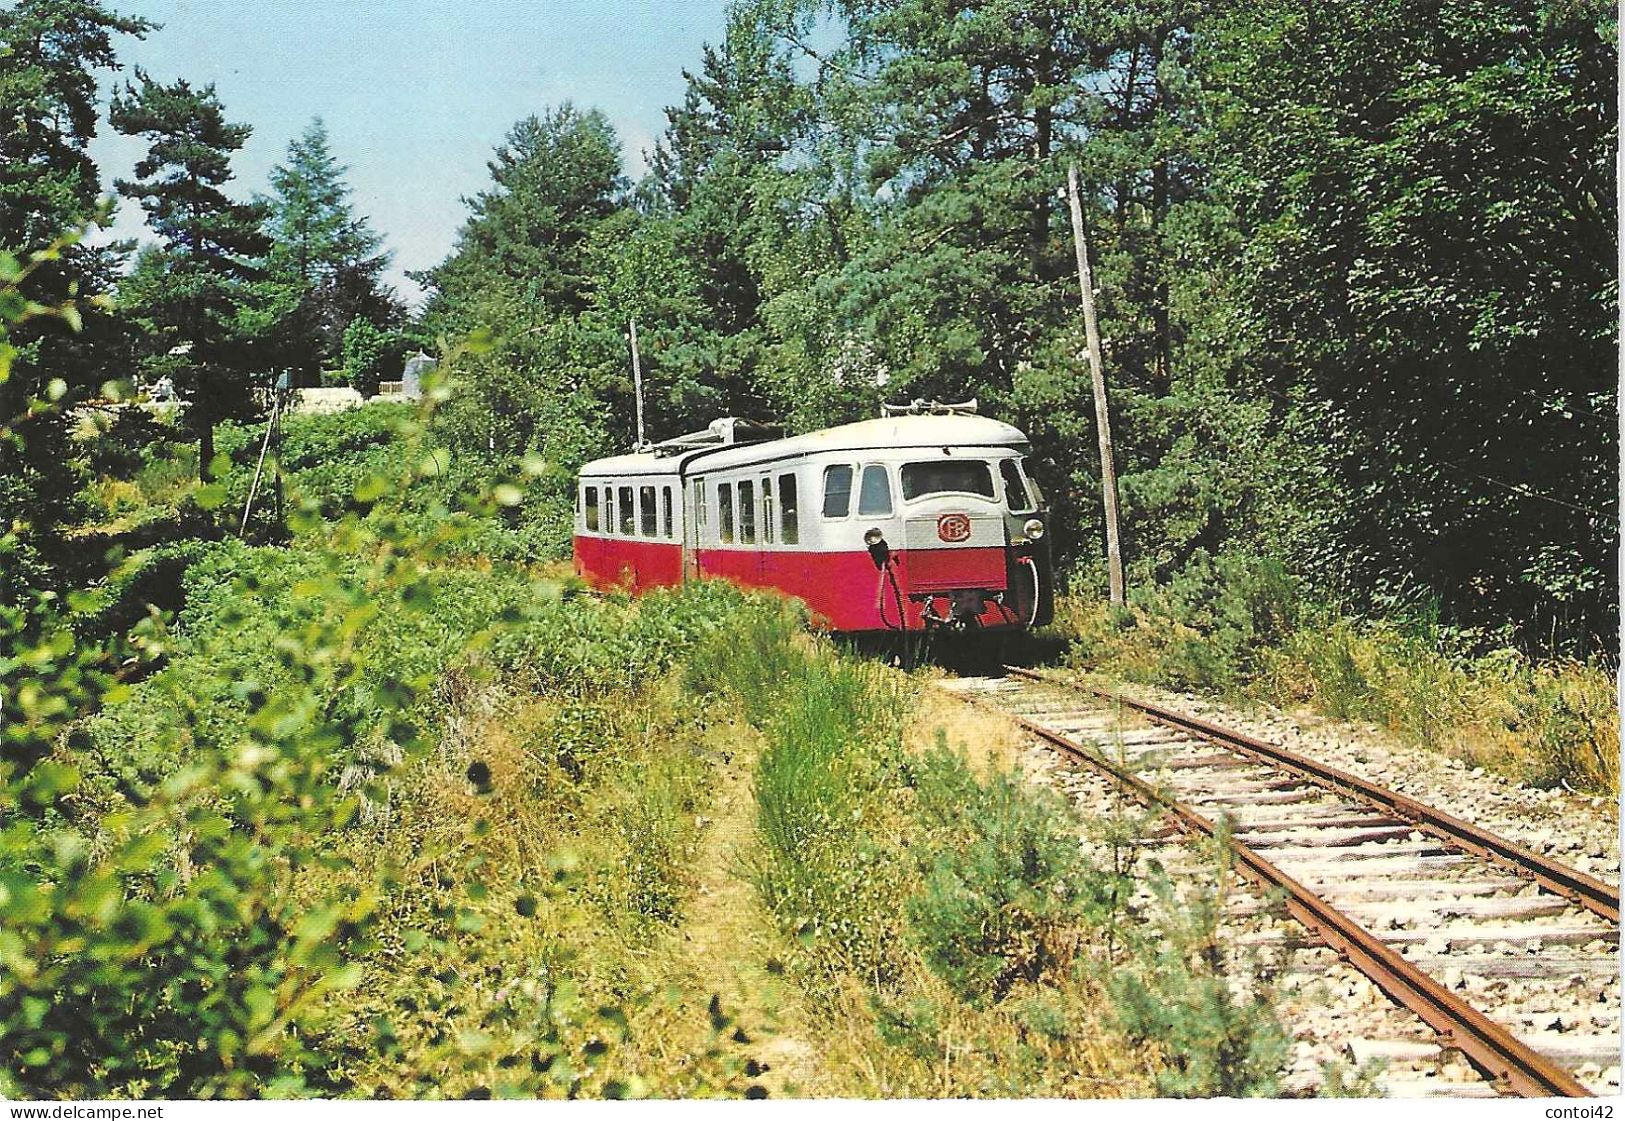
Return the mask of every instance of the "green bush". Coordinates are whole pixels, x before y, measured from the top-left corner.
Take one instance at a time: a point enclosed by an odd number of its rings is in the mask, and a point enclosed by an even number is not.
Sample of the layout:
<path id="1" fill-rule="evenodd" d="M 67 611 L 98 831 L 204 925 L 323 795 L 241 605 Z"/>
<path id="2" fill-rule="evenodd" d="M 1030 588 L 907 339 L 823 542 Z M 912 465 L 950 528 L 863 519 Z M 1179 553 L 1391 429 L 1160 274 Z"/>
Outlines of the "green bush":
<path id="1" fill-rule="evenodd" d="M 1155 1077 L 1158 1092 L 1168 1097 L 1191 1098 L 1280 1096 L 1280 1077 L 1290 1053 L 1288 1037 L 1274 1011 L 1274 997 L 1252 969 L 1248 984 L 1239 985 L 1218 930 L 1223 908 L 1226 859 L 1219 856 L 1219 889 L 1190 891 L 1181 899 L 1167 875 L 1157 868 L 1147 880 L 1158 905 L 1145 922 L 1132 928 L 1128 961 L 1110 965 L 1106 981 L 1119 1027 L 1132 1039 L 1154 1042 L 1161 1060 Z"/>
<path id="2" fill-rule="evenodd" d="M 915 767 L 918 808 L 926 833 L 918 846 L 923 890 L 907 902 L 910 927 L 930 966 L 966 1001 L 1002 1000 L 1018 980 L 1033 981 L 1059 973 L 1076 959 L 1085 929 L 1100 922 L 1102 904 L 1114 895 L 1099 873 L 1085 862 L 1080 846 L 1080 826 L 1062 798 L 1000 770 L 979 781 L 962 758 L 940 744 Z"/>

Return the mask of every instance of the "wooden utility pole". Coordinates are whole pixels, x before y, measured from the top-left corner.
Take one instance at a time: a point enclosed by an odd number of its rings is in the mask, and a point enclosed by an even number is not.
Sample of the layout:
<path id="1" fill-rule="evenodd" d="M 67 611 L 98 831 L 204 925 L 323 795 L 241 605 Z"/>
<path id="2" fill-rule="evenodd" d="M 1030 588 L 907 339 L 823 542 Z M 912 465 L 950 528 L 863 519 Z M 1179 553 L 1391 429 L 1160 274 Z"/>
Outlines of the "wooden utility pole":
<path id="1" fill-rule="evenodd" d="M 1102 472 L 1110 596 L 1111 604 L 1120 606 L 1126 603 L 1118 523 L 1118 491 L 1111 438 L 1107 393 L 1103 369 L 1102 350 L 1093 297 L 1093 286 L 1076 165 L 1068 164 L 1068 200 L 1075 245 L 1078 276 L 1090 367 Z"/>
<path id="2" fill-rule="evenodd" d="M 629 335 L 633 368 L 636 405 L 636 447 L 641 450 L 645 442 L 643 387 L 635 317 L 629 320 Z"/>

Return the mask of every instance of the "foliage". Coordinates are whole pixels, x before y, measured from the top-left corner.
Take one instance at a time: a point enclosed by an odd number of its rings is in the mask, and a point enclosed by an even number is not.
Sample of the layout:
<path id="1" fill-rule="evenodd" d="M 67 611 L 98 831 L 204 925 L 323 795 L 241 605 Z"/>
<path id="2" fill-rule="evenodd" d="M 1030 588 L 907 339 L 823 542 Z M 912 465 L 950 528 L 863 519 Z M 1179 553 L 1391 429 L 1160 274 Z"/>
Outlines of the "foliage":
<path id="1" fill-rule="evenodd" d="M 65 591 L 75 556 L 64 532 L 84 511 L 74 496 L 82 482 L 71 461 L 63 412 L 31 410 L 30 400 L 47 397 L 47 387 L 58 381 L 76 398 L 101 383 L 126 348 L 124 328 L 103 304 L 123 261 L 120 246 L 89 247 L 61 233 L 107 218 L 99 199 L 103 183 L 88 150 L 97 130 L 98 75 L 118 68 L 115 45 L 121 36 L 142 36 L 153 28 L 147 21 L 123 16 L 98 0 L 21 0 L 0 10 L 0 281 L 11 299 L 24 299 L 42 307 L 72 306 L 72 322 L 53 315 L 6 316 L 6 336 L 13 351 L 7 377 L 0 379 L 0 420 L 17 439 L 0 440 L 0 536 L 16 536 L 0 566 L 0 602 L 15 603 L 25 587 Z"/>
<path id="2" fill-rule="evenodd" d="M 221 189 L 231 178 L 230 159 L 251 133 L 251 127 L 227 122 L 212 85 L 197 90 L 185 78 L 167 86 L 138 71 L 139 88 L 128 82 L 110 109 L 113 127 L 125 135 L 146 137 L 150 150 L 135 166 L 136 179 L 118 183 L 120 192 L 140 200 L 164 246 L 144 249 L 120 294 L 148 335 L 145 367 L 150 377 L 168 376 L 190 395 L 186 418 L 198 436 L 200 479 L 209 480 L 214 456 L 214 426 L 222 419 L 244 415 L 252 408 L 248 394 L 255 326 L 246 307 L 253 260 L 270 247 L 261 229 L 263 207 L 232 201 Z"/>
<path id="3" fill-rule="evenodd" d="M 1116 1018 L 1130 1037 L 1157 1041 L 1163 1063 L 1155 1079 L 1161 1095 L 1185 1098 L 1280 1096 L 1279 1076 L 1289 1053 L 1289 1039 L 1276 1018 L 1269 992 L 1245 988 L 1218 930 L 1228 871 L 1221 855 L 1219 887 L 1213 893 L 1180 899 L 1168 875 L 1154 870 L 1147 881 L 1159 905 L 1155 921 L 1135 929 L 1129 968 L 1113 970 L 1108 983 L 1113 993 Z M 1215 840 L 1221 853 L 1228 842 L 1221 836 Z"/>
<path id="4" fill-rule="evenodd" d="M 448 260 L 421 278 L 432 290 L 430 317 L 442 308 L 454 323 L 460 321 L 454 308 L 458 300 L 494 283 L 510 288 L 514 295 L 557 311 L 580 310 L 588 285 L 586 246 L 593 224 L 610 214 L 621 186 L 617 139 L 607 119 L 597 110 L 582 112 L 567 103 L 539 117 L 530 116 L 513 126 L 490 165 L 493 187 L 470 200 L 471 213 Z"/>
<path id="5" fill-rule="evenodd" d="M 344 329 L 340 351 L 344 382 L 367 397 L 377 395 L 382 380 L 400 380 L 407 343 L 401 334 L 384 330 L 368 319 L 357 315 Z"/>
<path id="6" fill-rule="evenodd" d="M 1076 829 L 1059 799 L 1027 786 L 1019 776 L 999 772 L 978 780 L 964 761 L 941 745 L 918 762 L 914 776 L 920 814 L 928 842 L 919 848 L 923 877 L 922 891 L 908 902 L 908 917 L 930 966 L 966 1001 L 1002 1000 L 1019 980 L 1032 982 L 1063 975 L 1081 949 L 1084 926 L 1099 918 L 1091 904 L 1112 894 L 1104 884 L 1095 884 L 1078 842 Z"/>
<path id="7" fill-rule="evenodd" d="M 1616 18 L 1609 4 L 1542 3 L 1514 8 L 1465 0 L 1435 9 L 1404 4 L 1253 5 L 1228 11 L 1197 31 L 1216 185 L 1234 211 L 1243 240 L 1233 258 L 1259 385 L 1287 414 L 1312 402 L 1313 433 L 1332 449 L 1340 509 L 1316 548 L 1297 560 L 1304 570 L 1336 573 L 1365 593 L 1427 587 L 1450 619 L 1475 626 L 1516 619 L 1526 638 L 1573 650 L 1608 649 L 1617 626 L 1616 443 L 1615 165 L 1617 75 Z"/>
<path id="8" fill-rule="evenodd" d="M 289 145 L 285 163 L 271 170 L 272 195 L 265 203 L 271 250 L 264 266 L 264 284 L 282 315 L 275 327 L 277 360 L 298 372 L 297 385 L 319 385 L 321 372 L 342 362 L 352 384 L 369 384 L 376 393 L 377 367 L 383 359 L 382 329 L 401 319 L 402 309 L 380 277 L 390 258 L 365 218 L 354 215 L 342 168 L 332 153 L 325 124 L 318 117 Z M 371 351 L 365 357 L 353 352 L 350 331 L 359 324 L 372 329 Z"/>
<path id="9" fill-rule="evenodd" d="M 1075 598 L 1062 600 L 1055 628 L 1071 640 L 1070 659 L 1081 668 L 1172 688 L 1215 692 L 1288 706 L 1306 704 L 1332 718 L 1370 721 L 1409 742 L 1496 769 L 1532 785 L 1609 792 L 1617 790 L 1619 739 L 1614 674 L 1601 665 L 1558 659 L 1534 659 L 1505 644 L 1511 629 L 1479 631 L 1445 625 L 1429 604 L 1391 605 L 1386 621 L 1368 621 L 1308 596 L 1272 562 L 1230 555 L 1189 568 L 1161 591 L 1136 593 L 1126 611 Z"/>

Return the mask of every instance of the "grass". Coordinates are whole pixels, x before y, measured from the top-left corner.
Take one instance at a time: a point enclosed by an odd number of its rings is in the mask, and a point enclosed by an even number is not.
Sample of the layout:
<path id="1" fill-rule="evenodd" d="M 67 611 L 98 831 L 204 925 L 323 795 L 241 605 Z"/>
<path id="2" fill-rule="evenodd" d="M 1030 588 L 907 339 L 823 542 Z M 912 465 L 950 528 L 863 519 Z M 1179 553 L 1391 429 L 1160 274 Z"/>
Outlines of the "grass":
<path id="1" fill-rule="evenodd" d="M 748 868 L 758 894 L 779 929 L 790 973 L 805 996 L 805 1038 L 821 1060 L 826 1092 L 863 1097 L 1111 1097 L 1171 1093 L 1258 1093 L 1273 1089 L 1278 1028 L 1262 1000 L 1232 997 L 1224 978 L 1197 957 L 1181 972 L 1157 967 L 1160 942 L 1148 936 L 1126 955 L 1128 881 L 1119 867 L 1086 858 L 1079 841 L 1086 828 L 1063 799 L 1031 783 L 1010 764 L 1008 728 L 967 727 L 979 749 L 972 756 L 942 733 L 920 734 L 940 710 L 921 697 L 917 682 L 874 663 L 839 656 L 828 643 L 800 635 L 787 615 L 742 628 L 726 648 L 690 660 L 686 675 L 696 692 L 708 689 L 754 725 L 760 740 L 755 767 L 756 843 Z M 1226 1049 L 1190 1047 L 1210 1060 L 1181 1082 L 1164 1081 L 1189 1042 L 1229 1013 Z M 1132 1017 L 1132 996 L 1112 979 L 1142 976 L 1135 993 L 1176 1010 L 1156 1023 Z"/>
<path id="2" fill-rule="evenodd" d="M 347 1020 L 376 1042 L 357 1057 L 354 1091 L 381 1097 L 587 1097 L 744 1095 L 753 1083 L 750 1055 L 727 1008 L 716 1006 L 672 947 L 696 878 L 705 815 L 721 761 L 716 745 L 667 687 L 656 685 L 634 696 L 602 696 L 587 705 L 536 698 L 502 702 L 489 695 L 431 757 L 407 775 L 387 824 L 347 847 L 363 882 L 380 843 L 418 854 L 387 902 L 390 934 L 361 987 L 343 1000 Z M 578 769 L 547 748 L 562 730 L 588 723 L 605 748 Z M 428 945 L 429 957 L 405 955 L 411 944 Z"/>
<path id="3" fill-rule="evenodd" d="M 1443 752 L 1535 786 L 1617 796 L 1619 789 L 1618 705 L 1614 672 L 1599 663 L 1535 659 L 1510 649 L 1466 650 L 1439 626 L 1359 620 L 1330 609 L 1305 607 L 1279 598 L 1230 611 L 1150 593 L 1124 610 L 1074 597 L 1061 601 L 1054 630 L 1070 641 L 1074 666 L 1133 681 L 1290 707 L 1304 705 L 1329 718 L 1370 722 L 1408 744 Z"/>
<path id="4" fill-rule="evenodd" d="M 401 417 L 377 413 L 290 423 L 287 456 L 296 511 L 274 545 L 200 538 L 142 550 L 131 528 L 202 523 L 237 504 L 250 443 L 242 429 L 222 425 L 220 447 L 235 463 L 219 487 L 197 487 L 187 446 L 139 425 L 105 448 L 92 494 L 109 519 L 95 531 L 137 550 L 74 610 L 83 634 L 120 633 L 144 619 L 158 655 L 67 744 L 77 788 L 61 819 L 92 849 L 116 852 L 118 824 L 190 773 L 225 776 L 192 789 L 119 882 L 155 922 L 111 996 L 89 985 L 81 1002 L 140 1044 L 107 1069 L 53 1057 L 102 1092 L 398 1097 L 873 1096 L 1097 1096 L 1267 1088 L 1267 1064 L 1219 1056 L 1175 1084 L 1165 1078 L 1205 1044 L 1179 1032 L 1225 1011 L 1201 955 L 1174 971 L 1144 945 L 1125 958 L 1126 868 L 1081 856 L 1083 825 L 1064 801 L 1032 786 L 992 735 L 971 755 L 942 735 L 923 735 L 920 682 L 810 636 L 793 608 L 712 582 L 629 601 L 587 597 L 557 571 L 533 565 L 552 529 L 471 500 L 480 466 L 420 476 L 397 502 L 378 478 L 401 458 Z M 194 1012 L 172 992 L 207 987 L 212 1019 L 186 1044 L 141 1033 Z M 1269 1017 L 1244 1003 L 1228 1035 L 1249 1056 Z M 240 940 L 188 942 L 177 935 L 225 916 Z M 168 961 L 178 982 L 152 993 L 141 970 Z M 1179 1011 L 1161 1019 L 1130 1015 L 1142 999 Z M 1133 997 L 1112 978 L 1142 977 Z M 249 941 L 251 969 L 234 967 Z"/>

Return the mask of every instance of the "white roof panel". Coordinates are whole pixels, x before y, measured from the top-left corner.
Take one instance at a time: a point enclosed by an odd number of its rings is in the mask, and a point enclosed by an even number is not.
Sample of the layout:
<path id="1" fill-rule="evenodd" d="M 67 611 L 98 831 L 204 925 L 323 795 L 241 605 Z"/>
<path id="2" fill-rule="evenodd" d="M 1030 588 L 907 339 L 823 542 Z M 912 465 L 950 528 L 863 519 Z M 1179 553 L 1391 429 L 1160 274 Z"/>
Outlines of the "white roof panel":
<path id="1" fill-rule="evenodd" d="M 583 476 L 676 474 L 688 464 L 709 471 L 795 456 L 877 449 L 954 446 L 1025 447 L 1029 441 L 1018 428 L 990 418 L 971 415 L 906 415 L 861 421 L 778 440 L 725 446 L 661 458 L 646 452 L 595 460 L 581 468 Z"/>

